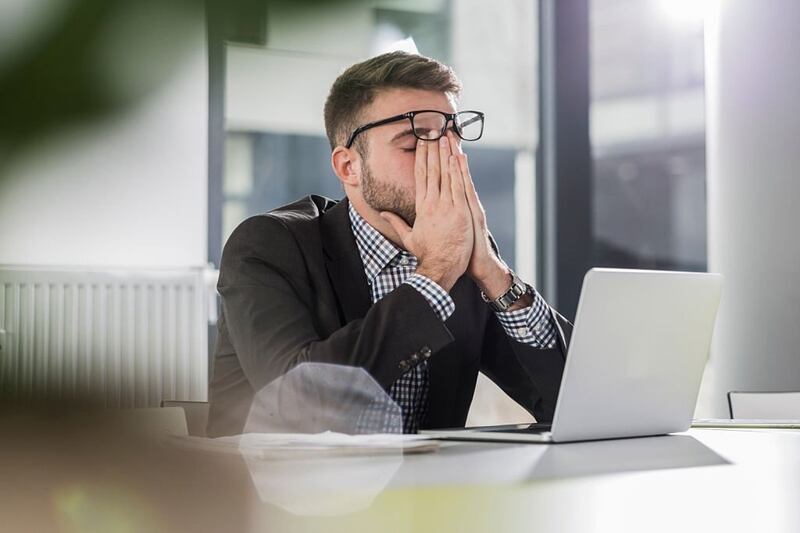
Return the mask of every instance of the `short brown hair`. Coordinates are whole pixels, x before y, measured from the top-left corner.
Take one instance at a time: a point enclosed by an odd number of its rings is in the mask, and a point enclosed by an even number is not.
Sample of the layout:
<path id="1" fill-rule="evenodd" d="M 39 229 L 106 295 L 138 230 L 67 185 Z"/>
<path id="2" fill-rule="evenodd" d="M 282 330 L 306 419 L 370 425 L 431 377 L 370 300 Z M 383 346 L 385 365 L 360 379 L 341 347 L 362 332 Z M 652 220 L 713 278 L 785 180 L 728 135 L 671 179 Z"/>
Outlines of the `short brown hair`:
<path id="1" fill-rule="evenodd" d="M 461 92 L 461 83 L 451 68 L 431 58 L 400 51 L 396 51 L 377 56 L 349 67 L 333 83 L 324 107 L 325 127 L 332 151 L 336 146 L 345 144 L 352 131 L 359 126 L 364 109 L 371 103 L 380 90 L 391 88 L 408 88 L 443 92 L 455 100 Z M 366 146 L 357 138 L 353 146 L 364 156 Z"/>

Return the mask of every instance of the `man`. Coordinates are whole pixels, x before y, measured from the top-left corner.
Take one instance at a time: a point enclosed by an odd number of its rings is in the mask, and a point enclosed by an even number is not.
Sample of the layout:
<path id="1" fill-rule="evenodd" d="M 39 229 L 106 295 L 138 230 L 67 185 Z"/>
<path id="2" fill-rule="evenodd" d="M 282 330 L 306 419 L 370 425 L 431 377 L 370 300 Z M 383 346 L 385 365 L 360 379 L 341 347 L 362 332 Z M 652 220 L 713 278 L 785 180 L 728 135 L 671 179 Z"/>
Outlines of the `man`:
<path id="1" fill-rule="evenodd" d="M 478 374 L 481 370 L 541 422 L 552 420 L 571 326 L 508 268 L 496 252 L 460 143 L 482 135 L 483 113 L 456 111 L 460 83 L 451 69 L 431 59 L 396 51 L 352 66 L 334 82 L 325 106 L 325 123 L 332 150 L 331 161 L 347 197 L 339 202 L 314 195 L 243 222 L 230 237 L 223 252 L 218 289 L 223 300 L 210 394 L 209 436 L 240 433 L 255 393 L 302 362 L 319 362 L 364 368 L 401 407 L 404 433 L 426 428 L 464 426 Z"/>

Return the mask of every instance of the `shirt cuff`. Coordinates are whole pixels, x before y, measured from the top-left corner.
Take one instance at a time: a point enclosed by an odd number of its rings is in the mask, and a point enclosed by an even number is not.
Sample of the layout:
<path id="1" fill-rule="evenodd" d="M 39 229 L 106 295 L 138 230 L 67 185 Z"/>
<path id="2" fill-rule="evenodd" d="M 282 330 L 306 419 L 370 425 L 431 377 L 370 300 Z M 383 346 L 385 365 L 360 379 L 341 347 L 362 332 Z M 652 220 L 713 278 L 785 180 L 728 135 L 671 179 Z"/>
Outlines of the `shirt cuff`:
<path id="1" fill-rule="evenodd" d="M 433 310 L 443 323 L 451 316 L 455 309 L 455 304 L 450 295 L 441 287 L 435 282 L 425 276 L 416 273 L 409 276 L 404 282 L 417 290 L 428 302 Z"/>
<path id="2" fill-rule="evenodd" d="M 533 289 L 529 287 L 534 299 L 530 307 L 512 311 L 496 312 L 498 319 L 509 337 L 520 342 L 536 348 L 545 348 L 549 349 L 555 346 L 557 338 L 557 330 L 553 322 L 549 307 L 541 296 Z"/>

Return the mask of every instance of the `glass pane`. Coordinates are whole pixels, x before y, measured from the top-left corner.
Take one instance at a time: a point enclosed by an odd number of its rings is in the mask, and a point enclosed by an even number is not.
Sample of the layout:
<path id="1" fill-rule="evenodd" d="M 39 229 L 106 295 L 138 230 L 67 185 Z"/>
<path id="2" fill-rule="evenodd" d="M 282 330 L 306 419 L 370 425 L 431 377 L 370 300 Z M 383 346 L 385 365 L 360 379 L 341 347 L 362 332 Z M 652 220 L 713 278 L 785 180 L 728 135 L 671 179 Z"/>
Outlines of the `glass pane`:
<path id="1" fill-rule="evenodd" d="M 590 0 L 591 60 L 591 138 L 593 153 L 593 223 L 595 264 L 605 266 L 690 270 L 706 270 L 706 224 L 703 4 L 663 0 Z"/>
<path id="2" fill-rule="evenodd" d="M 331 83 L 344 68 L 362 59 L 390 49 L 409 46 L 398 41 L 412 39 L 420 53 L 450 64 L 463 82 L 464 90 L 459 107 L 485 111 L 490 125 L 477 143 L 465 143 L 474 179 L 504 259 L 527 279 L 535 280 L 535 219 L 533 189 L 533 156 L 537 141 L 536 4 L 527 0 L 502 0 L 491 4 L 477 0 L 415 0 L 411 2 L 384 0 L 369 4 L 314 4 L 314 8 L 285 2 L 270 2 L 267 7 L 266 46 L 228 44 L 226 54 L 226 118 L 228 141 L 223 204 L 230 201 L 238 207 L 226 211 L 221 246 L 237 222 L 230 219 L 235 212 L 245 217 L 294 201 L 301 196 L 313 193 L 339 198 L 345 195 L 330 167 L 330 151 L 323 129 L 322 108 Z M 522 201 L 515 200 L 515 188 L 528 194 Z M 478 125 L 473 123 L 466 134 L 472 135 Z M 252 175 L 248 181 L 242 175 L 248 168 Z"/>

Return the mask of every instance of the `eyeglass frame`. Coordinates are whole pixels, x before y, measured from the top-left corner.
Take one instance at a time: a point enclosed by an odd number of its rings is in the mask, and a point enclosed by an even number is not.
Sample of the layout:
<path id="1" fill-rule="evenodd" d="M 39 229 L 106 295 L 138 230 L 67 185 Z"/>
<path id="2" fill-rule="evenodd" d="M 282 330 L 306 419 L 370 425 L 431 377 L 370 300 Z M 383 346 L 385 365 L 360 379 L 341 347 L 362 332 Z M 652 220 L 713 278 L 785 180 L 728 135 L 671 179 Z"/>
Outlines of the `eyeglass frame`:
<path id="1" fill-rule="evenodd" d="M 465 110 L 454 113 L 447 113 L 436 110 L 419 110 L 405 113 L 365 124 L 356 128 L 350 136 L 345 146 L 347 149 L 351 148 L 358 134 L 373 128 L 405 119 L 409 119 L 411 126 L 411 131 L 417 139 L 425 141 L 433 141 L 437 140 L 446 134 L 448 124 L 452 121 L 454 125 L 453 131 L 463 140 L 470 142 L 479 140 L 482 136 L 485 117 L 485 113 L 474 110 Z M 446 120 L 438 138 L 433 139 L 424 139 L 418 136 L 414 127 L 413 119 L 418 113 L 434 112 L 444 116 Z M 459 132 L 455 125 L 455 117 L 462 113 L 474 113 L 479 116 L 482 124 L 481 133 L 476 139 L 465 139 Z"/>

